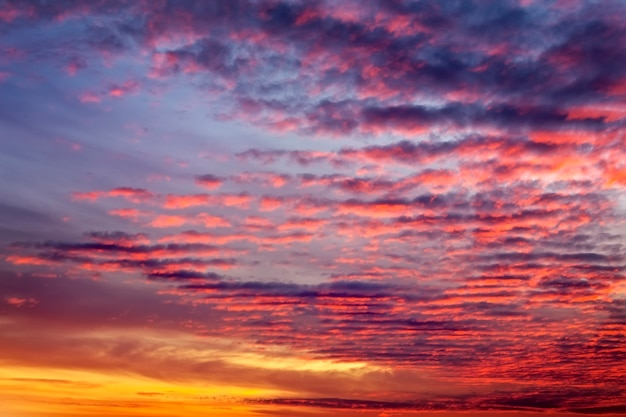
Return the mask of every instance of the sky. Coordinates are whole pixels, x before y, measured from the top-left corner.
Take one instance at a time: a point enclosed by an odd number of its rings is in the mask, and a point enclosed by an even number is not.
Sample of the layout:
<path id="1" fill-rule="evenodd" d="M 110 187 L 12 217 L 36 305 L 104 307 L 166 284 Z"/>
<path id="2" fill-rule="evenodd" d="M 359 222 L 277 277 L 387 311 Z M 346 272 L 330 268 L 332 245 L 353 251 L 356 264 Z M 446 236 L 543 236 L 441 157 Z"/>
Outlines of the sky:
<path id="1" fill-rule="evenodd" d="M 200 417 L 331 417 L 449 417 L 616 416 L 626 414 L 626 145 L 626 2 L 619 0 L 223 0 L 0 0 L 0 403 L 5 417 Z"/>

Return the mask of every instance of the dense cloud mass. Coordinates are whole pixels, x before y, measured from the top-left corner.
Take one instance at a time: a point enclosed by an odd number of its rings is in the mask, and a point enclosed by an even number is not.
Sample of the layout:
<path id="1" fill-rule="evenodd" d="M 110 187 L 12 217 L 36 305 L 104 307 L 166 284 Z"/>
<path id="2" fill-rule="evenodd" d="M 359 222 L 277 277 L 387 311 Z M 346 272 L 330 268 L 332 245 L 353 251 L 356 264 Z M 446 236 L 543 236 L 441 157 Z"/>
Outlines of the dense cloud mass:
<path id="1" fill-rule="evenodd" d="M 31 403 L 50 404 L 49 412 L 104 410 L 111 415 L 132 408 L 149 414 L 158 408 L 184 403 L 200 413 L 212 404 L 227 415 L 242 416 L 315 409 L 323 415 L 401 416 L 430 411 L 469 413 L 534 412 L 620 415 L 626 408 L 626 258 L 625 254 L 626 148 L 626 3 L 615 1 L 556 0 L 418 1 L 401 0 L 343 1 L 238 0 L 234 1 L 0 0 L 0 195 L 0 335 L 0 362 L 15 367 L 0 373 L 0 386 L 15 391 L 28 381 L 63 387 L 59 395 L 21 396 L 11 404 L 26 417 Z M 71 374 L 41 377 L 53 372 L 131 373 L 163 385 L 67 401 L 71 387 L 104 387 L 107 380 Z M 215 389 L 223 395 L 184 391 L 184 383 Z M 38 357 L 35 341 L 49 345 L 49 357 Z M 27 368 L 33 377 L 11 374 Z"/>

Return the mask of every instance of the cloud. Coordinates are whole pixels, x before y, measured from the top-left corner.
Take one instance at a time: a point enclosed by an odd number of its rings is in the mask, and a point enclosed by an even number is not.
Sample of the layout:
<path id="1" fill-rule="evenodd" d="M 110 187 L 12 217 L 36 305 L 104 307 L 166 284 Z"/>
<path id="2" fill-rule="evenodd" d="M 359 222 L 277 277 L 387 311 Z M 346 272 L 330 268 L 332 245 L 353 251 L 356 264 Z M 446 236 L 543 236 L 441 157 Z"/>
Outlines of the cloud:
<path id="1" fill-rule="evenodd" d="M 208 174 L 197 176 L 195 180 L 197 184 L 212 190 L 213 189 L 219 188 L 222 184 L 224 180 L 223 178 L 214 175 Z"/>
<path id="2" fill-rule="evenodd" d="M 3 144 L 9 204 L 0 205 L 7 245 L 0 250 L 9 278 L 1 281 L 0 307 L 16 330 L 2 352 L 24 365 L 128 370 L 152 378 L 176 378 L 281 390 L 248 403 L 256 406 L 382 412 L 435 410 L 489 412 L 493 410 L 596 414 L 619 413 L 624 402 L 624 246 L 622 242 L 626 170 L 623 141 L 626 68 L 626 9 L 623 3 L 511 1 L 346 1 L 338 5 L 330 1 L 108 2 L 6 0 L 0 5 L 3 39 L 0 81 L 6 100 L 0 102 L 9 141 Z M 156 341 L 85 334 L 103 322 L 112 333 L 148 327 L 176 332 L 182 339 Z M 49 144 L 81 142 L 81 160 L 63 158 Z M 221 346 L 197 345 L 185 339 L 226 340 Z M 48 356 L 35 353 L 33 339 L 51 348 Z M 303 375 L 299 357 L 320 368 Z M 75 340 L 57 339 L 58 329 L 70 329 Z"/>
<path id="3" fill-rule="evenodd" d="M 152 220 L 149 224 L 151 227 L 160 228 L 178 227 L 186 224 L 190 221 L 185 217 L 181 216 L 169 215 L 159 215 Z"/>
<path id="4" fill-rule="evenodd" d="M 133 80 L 129 80 L 121 84 L 114 84 L 109 87 L 108 94 L 112 97 L 120 97 L 124 96 L 128 94 L 136 93 L 140 87 L 138 82 Z"/>
<path id="5" fill-rule="evenodd" d="M 75 192 L 72 193 L 72 199 L 94 201 L 102 198 L 120 197 L 132 202 L 143 202 L 151 199 L 155 196 L 147 190 L 139 188 L 125 187 L 119 187 L 106 191 Z"/>

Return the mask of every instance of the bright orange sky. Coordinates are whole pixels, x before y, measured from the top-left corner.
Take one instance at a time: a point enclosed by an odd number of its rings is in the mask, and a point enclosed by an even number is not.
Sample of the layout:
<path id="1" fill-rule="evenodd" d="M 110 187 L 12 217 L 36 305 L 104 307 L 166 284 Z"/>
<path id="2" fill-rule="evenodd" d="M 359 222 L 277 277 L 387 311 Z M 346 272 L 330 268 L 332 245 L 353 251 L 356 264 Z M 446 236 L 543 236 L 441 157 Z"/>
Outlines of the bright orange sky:
<path id="1" fill-rule="evenodd" d="M 0 0 L 0 415 L 12 417 L 64 416 L 439 416 L 623 415 L 626 411 L 626 260 L 625 256 L 626 216 L 626 4 L 616 1 L 564 0 L 310 0 Z"/>

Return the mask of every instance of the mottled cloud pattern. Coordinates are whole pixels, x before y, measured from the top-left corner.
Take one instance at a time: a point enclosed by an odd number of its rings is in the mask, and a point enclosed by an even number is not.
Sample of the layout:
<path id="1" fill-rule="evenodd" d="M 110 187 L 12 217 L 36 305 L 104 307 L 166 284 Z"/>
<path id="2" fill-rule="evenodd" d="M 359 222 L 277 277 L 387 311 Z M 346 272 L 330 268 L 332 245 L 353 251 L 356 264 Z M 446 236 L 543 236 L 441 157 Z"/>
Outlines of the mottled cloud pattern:
<path id="1" fill-rule="evenodd" d="M 30 380 L 43 388 L 40 397 L 23 395 L 9 404 L 25 416 L 73 410 L 83 416 L 97 409 L 114 416 L 131 407 L 143 416 L 184 402 L 193 416 L 212 409 L 234 416 L 315 411 L 324 415 L 404 416 L 429 412 L 530 415 L 544 413 L 621 415 L 626 409 L 626 256 L 624 250 L 626 203 L 626 5 L 616 1 L 280 1 L 44 1 L 0 0 L 0 43 L 1 213 L 0 330 L 3 337 L 0 360 L 13 368 L 0 374 L 0 385 L 14 392 Z M 112 391 L 104 398 L 92 392 L 70 404 L 62 398 L 81 386 Z M 116 392 L 102 375 L 135 374 L 145 384 L 124 380 Z M 39 357 L 31 340 L 49 345 L 49 357 Z"/>

